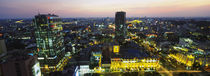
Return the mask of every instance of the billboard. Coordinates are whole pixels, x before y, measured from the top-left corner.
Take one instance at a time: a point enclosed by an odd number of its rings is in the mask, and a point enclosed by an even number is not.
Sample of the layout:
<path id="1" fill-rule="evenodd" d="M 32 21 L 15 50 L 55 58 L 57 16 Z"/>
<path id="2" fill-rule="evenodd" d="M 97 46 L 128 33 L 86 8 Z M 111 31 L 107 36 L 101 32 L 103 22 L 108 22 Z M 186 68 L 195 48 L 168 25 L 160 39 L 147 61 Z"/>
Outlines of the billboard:
<path id="1" fill-rule="evenodd" d="M 119 53 L 119 49 L 120 49 L 119 45 L 114 45 L 113 48 L 113 52 L 115 53 Z"/>

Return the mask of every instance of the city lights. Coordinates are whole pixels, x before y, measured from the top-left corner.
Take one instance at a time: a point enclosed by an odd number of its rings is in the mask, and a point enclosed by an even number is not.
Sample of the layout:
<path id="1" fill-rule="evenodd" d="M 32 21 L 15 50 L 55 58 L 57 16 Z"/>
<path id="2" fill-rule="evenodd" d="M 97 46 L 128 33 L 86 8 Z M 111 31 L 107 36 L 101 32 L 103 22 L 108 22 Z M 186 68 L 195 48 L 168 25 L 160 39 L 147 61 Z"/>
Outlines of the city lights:
<path id="1" fill-rule="evenodd" d="M 210 76 L 210 16 L 209 12 L 210 0 L 37 0 L 1 0 L 0 3 L 0 76 Z"/>

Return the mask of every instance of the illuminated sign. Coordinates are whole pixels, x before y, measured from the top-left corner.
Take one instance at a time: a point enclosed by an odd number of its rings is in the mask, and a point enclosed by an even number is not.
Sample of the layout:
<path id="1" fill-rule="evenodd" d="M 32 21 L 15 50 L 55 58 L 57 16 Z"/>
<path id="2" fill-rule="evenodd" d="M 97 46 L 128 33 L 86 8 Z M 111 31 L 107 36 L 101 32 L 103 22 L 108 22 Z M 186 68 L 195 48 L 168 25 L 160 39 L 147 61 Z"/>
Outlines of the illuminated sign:
<path id="1" fill-rule="evenodd" d="M 43 57 L 38 57 L 38 60 L 43 60 L 45 58 Z"/>
<path id="2" fill-rule="evenodd" d="M 119 45 L 115 45 L 114 47 L 113 45 L 113 51 L 114 53 L 118 53 L 119 51 L 119 47 L 120 49 Z"/>
<path id="3" fill-rule="evenodd" d="M 33 76 L 41 76 L 41 74 L 40 65 L 38 61 L 32 68 L 32 70 Z"/>
<path id="4" fill-rule="evenodd" d="M 29 53 L 27 54 L 33 56 L 33 53 Z"/>

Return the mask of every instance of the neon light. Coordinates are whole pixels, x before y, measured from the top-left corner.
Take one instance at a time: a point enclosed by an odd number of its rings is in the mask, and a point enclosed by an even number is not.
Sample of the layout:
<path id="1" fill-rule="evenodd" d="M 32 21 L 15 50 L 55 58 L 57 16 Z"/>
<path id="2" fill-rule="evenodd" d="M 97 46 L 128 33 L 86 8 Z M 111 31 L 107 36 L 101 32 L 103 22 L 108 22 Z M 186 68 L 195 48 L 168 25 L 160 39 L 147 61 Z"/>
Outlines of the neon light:
<path id="1" fill-rule="evenodd" d="M 37 49 L 38 53 L 40 51 L 38 47 Z"/>
<path id="2" fill-rule="evenodd" d="M 45 58 L 43 57 L 38 57 L 38 60 L 43 60 Z"/>
<path id="3" fill-rule="evenodd" d="M 137 61 L 122 61 L 125 63 L 135 63 Z"/>
<path id="4" fill-rule="evenodd" d="M 27 54 L 33 56 L 33 53 L 29 53 Z"/>
<path id="5" fill-rule="evenodd" d="M 47 59 L 54 59 L 58 57 L 56 56 L 52 57 L 48 57 Z"/>

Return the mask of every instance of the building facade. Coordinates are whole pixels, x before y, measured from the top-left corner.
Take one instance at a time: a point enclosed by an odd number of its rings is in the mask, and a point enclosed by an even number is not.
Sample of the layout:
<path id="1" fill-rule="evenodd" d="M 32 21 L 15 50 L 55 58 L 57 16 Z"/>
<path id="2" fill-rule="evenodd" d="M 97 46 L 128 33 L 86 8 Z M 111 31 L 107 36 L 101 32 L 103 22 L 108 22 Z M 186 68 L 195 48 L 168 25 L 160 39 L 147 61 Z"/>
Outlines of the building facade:
<path id="1" fill-rule="evenodd" d="M 126 27 L 127 29 L 126 24 L 126 12 L 120 11 L 121 12 L 116 12 L 115 17 L 115 38 L 118 39 L 124 39 L 126 35 Z"/>
<path id="2" fill-rule="evenodd" d="M 5 45 L 5 40 L 4 39 L 0 39 L 0 58 L 4 56 L 4 54 L 5 56 L 7 52 L 6 43 Z"/>
<path id="3" fill-rule="evenodd" d="M 59 64 L 58 64 L 62 58 L 63 58 L 65 49 L 64 44 L 64 39 L 62 31 L 63 29 L 61 23 L 61 17 L 60 19 L 57 15 L 51 14 L 39 14 L 35 16 L 34 23 L 35 29 L 35 33 L 37 48 L 38 59 L 40 62 L 42 69 L 44 68 L 47 71 L 51 71 L 57 68 L 59 68 Z"/>
<path id="4" fill-rule="evenodd" d="M 9 55 L 5 56 L 5 58 L 2 58 L 0 64 L 0 69 L 2 70 L 0 70 L 2 74 L 2 76 L 41 76 L 40 64 L 37 59 L 37 57 L 38 56 L 28 55 L 25 53 L 19 52 L 21 53 L 16 52 L 12 54 L 7 54 Z"/>

